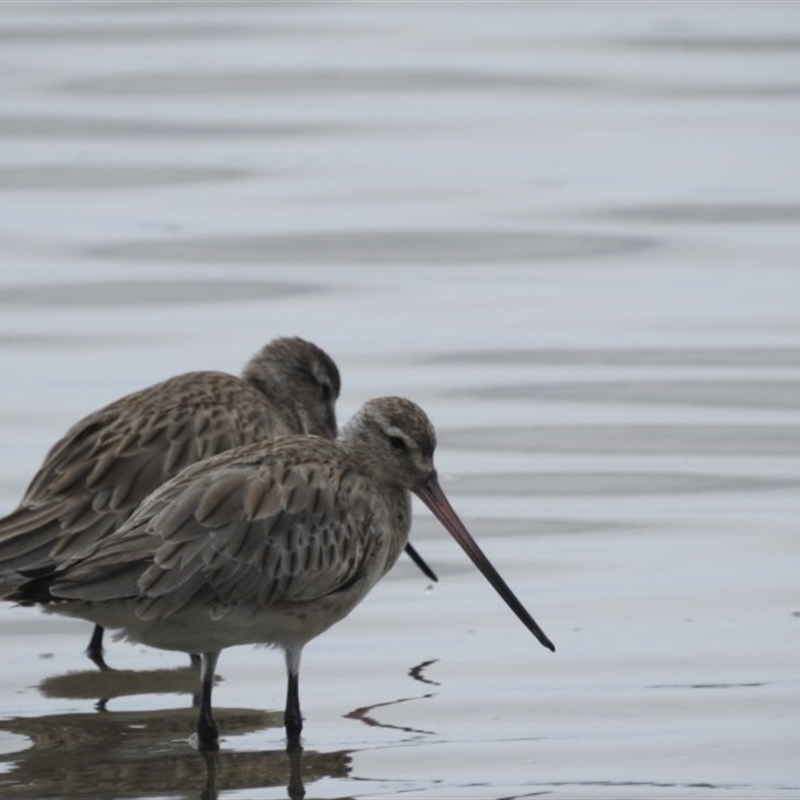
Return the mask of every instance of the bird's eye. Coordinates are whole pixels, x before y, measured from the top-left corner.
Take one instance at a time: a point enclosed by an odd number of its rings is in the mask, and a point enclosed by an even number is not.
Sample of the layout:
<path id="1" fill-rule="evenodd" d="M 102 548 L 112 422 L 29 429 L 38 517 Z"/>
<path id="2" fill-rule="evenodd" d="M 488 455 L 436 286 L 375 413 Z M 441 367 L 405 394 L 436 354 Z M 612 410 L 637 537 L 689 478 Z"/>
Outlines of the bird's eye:
<path id="1" fill-rule="evenodd" d="M 401 437 L 397 436 L 390 436 L 389 441 L 393 449 L 400 451 L 406 450 L 406 443 Z"/>
<path id="2" fill-rule="evenodd" d="M 332 397 L 332 390 L 330 385 L 326 384 L 322 384 L 321 387 L 322 393 L 322 397 L 324 402 L 329 403 Z"/>

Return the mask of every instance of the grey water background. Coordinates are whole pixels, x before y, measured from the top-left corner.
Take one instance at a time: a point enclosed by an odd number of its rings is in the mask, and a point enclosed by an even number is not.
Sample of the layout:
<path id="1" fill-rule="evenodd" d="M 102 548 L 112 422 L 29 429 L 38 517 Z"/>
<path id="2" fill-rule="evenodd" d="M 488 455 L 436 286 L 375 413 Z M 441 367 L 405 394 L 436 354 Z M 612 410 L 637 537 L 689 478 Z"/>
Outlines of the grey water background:
<path id="1" fill-rule="evenodd" d="M 342 420 L 372 395 L 403 394 L 421 403 L 438 426 L 441 482 L 475 536 L 559 648 L 553 655 L 537 646 L 426 511 L 418 509 L 412 539 L 442 579 L 433 591 L 405 558 L 352 616 L 307 647 L 300 688 L 306 721 L 303 777 L 308 798 L 786 798 L 800 796 L 800 426 L 800 3 L 755 3 L 2 3 L 0 10 L 0 514 L 12 511 L 49 446 L 78 418 L 127 392 L 190 368 L 238 371 L 251 353 L 276 334 L 301 334 L 328 349 L 343 371 Z M 82 654 L 90 626 L 4 605 L 0 611 L 0 797 L 204 797 L 205 768 L 192 747 L 192 677 L 182 656 L 109 641 L 107 658 L 120 672 L 99 676 Z M 235 647 L 221 657 L 216 698 L 224 740 L 216 784 L 219 798 L 285 798 L 288 773 L 280 721 L 285 678 L 279 653 Z"/>

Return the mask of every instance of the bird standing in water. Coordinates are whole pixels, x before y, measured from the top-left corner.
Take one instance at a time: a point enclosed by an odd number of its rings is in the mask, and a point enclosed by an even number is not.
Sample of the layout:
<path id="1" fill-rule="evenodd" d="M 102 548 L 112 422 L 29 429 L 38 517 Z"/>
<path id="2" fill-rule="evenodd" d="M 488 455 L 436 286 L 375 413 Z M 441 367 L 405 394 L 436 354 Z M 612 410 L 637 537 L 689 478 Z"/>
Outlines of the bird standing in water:
<path id="1" fill-rule="evenodd" d="M 212 714 L 211 698 L 215 665 L 222 649 L 241 644 L 268 644 L 283 649 L 288 673 L 285 724 L 288 746 L 298 746 L 302 725 L 298 686 L 300 660 L 304 645 L 350 613 L 394 563 L 406 545 L 411 526 L 411 491 L 418 496 L 453 536 L 517 616 L 546 648 L 555 648 L 475 543 L 440 488 L 434 464 L 435 431 L 424 411 L 407 399 L 390 397 L 367 401 L 333 442 L 319 437 L 297 436 L 240 447 L 190 466 L 146 498 L 123 527 L 101 541 L 90 553 L 21 584 L 8 598 L 24 604 L 43 604 L 52 611 L 80 617 L 120 631 L 131 640 L 159 648 L 202 654 L 202 689 L 197 731 L 200 750 L 218 750 L 219 732 Z"/>

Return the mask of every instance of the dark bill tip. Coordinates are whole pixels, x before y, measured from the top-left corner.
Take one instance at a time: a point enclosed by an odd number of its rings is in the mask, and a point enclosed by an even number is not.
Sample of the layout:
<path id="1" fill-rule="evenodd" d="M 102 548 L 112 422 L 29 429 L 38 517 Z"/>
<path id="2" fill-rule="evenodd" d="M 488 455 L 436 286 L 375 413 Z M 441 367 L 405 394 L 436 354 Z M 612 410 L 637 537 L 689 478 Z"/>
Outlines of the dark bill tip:
<path id="1" fill-rule="evenodd" d="M 405 549 L 406 552 L 414 563 L 423 573 L 428 579 L 434 582 L 438 582 L 438 578 L 436 574 L 417 551 L 410 543 L 407 543 Z"/>
<path id="2" fill-rule="evenodd" d="M 461 521 L 439 485 L 437 476 L 434 472 L 425 482 L 416 487 L 415 492 L 458 543 L 501 597 L 520 620 L 545 648 L 555 652 L 555 646 L 538 625 L 524 606 L 514 594 L 483 552 Z"/>

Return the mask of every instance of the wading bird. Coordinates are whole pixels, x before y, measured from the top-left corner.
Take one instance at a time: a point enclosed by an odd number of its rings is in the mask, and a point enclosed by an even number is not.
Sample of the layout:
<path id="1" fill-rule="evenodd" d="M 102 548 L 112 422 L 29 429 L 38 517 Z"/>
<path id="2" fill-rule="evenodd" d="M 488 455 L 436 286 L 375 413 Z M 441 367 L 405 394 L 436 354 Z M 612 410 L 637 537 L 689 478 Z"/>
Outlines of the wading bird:
<path id="1" fill-rule="evenodd" d="M 100 541 L 90 553 L 30 579 L 7 597 L 23 604 L 43 604 L 51 611 L 80 617 L 121 632 L 130 640 L 159 648 L 202 654 L 201 701 L 197 727 L 199 749 L 218 750 L 219 733 L 212 714 L 211 696 L 215 668 L 221 649 L 240 644 L 268 644 L 284 650 L 288 678 L 285 723 L 288 746 L 298 747 L 302 724 L 298 687 L 300 660 L 304 645 L 350 613 L 394 563 L 406 545 L 411 525 L 411 492 L 415 493 L 443 524 L 517 616 L 546 648 L 555 648 L 470 536 L 440 487 L 434 466 L 435 432 L 426 414 L 410 400 L 388 397 L 368 401 L 343 428 L 336 442 L 317 437 L 297 436 L 240 447 L 190 466 L 147 497 L 121 529 Z"/>

